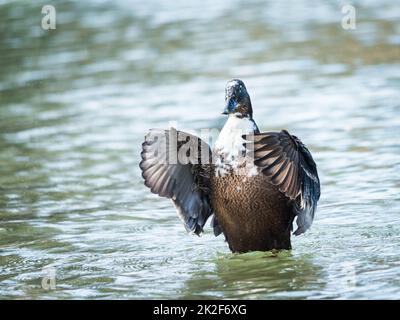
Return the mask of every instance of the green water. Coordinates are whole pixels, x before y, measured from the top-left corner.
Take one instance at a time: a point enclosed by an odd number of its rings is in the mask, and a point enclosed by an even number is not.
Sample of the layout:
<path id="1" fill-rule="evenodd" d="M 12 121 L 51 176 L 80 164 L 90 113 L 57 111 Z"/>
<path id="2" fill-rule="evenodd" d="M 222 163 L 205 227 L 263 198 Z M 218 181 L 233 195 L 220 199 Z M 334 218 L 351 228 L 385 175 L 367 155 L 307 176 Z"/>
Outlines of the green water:
<path id="1" fill-rule="evenodd" d="M 270 299 L 371 298 L 400 299 L 400 5 L 394 1 L 353 1 L 357 14 L 356 30 L 344 30 L 341 26 L 343 2 L 329 1 L 186 1 L 51 1 L 57 12 L 57 30 L 44 31 L 41 27 L 41 8 L 47 1 L 2 1 L 0 5 L 0 297 L 4 299 L 181 298 L 243 298 Z M 210 227 L 201 238 L 187 235 L 170 202 L 155 196 L 143 185 L 139 168 L 141 143 L 148 128 L 174 125 L 182 129 L 221 128 L 225 120 L 222 115 L 225 82 L 234 77 L 244 80 L 252 98 L 255 118 L 261 130 L 288 130 L 302 139 L 312 152 L 318 165 L 322 187 L 322 194 L 314 224 L 309 232 L 293 239 L 293 250 L 276 255 L 269 253 L 231 254 L 221 237 L 215 238 Z M 50 266 L 55 270 L 56 289 L 42 288 L 42 280 Z"/>

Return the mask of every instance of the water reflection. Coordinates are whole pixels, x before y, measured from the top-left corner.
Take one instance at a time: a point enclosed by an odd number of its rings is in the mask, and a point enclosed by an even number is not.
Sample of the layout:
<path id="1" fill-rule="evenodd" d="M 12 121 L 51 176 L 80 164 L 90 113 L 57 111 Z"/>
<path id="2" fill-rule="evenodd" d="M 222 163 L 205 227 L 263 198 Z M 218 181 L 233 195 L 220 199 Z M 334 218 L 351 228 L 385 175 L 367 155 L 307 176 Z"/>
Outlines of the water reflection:
<path id="1" fill-rule="evenodd" d="M 282 252 L 278 254 L 256 252 L 239 255 L 221 255 L 216 259 L 212 265 L 208 264 L 204 270 L 194 273 L 190 279 L 186 282 L 181 297 L 188 299 L 195 299 L 204 298 L 209 299 L 217 298 L 238 299 L 242 298 L 251 299 L 264 298 L 262 299 L 293 298 L 311 298 L 325 287 L 324 278 L 323 267 L 314 264 L 311 257 L 306 255 L 300 256 L 295 256 L 289 252 Z"/>

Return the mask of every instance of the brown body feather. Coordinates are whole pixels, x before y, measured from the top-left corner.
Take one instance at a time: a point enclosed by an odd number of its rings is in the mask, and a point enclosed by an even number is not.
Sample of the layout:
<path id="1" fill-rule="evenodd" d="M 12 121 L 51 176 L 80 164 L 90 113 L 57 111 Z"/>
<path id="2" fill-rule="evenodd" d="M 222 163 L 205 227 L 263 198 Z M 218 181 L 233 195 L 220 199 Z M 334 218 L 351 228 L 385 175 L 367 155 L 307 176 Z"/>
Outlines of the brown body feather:
<path id="1" fill-rule="evenodd" d="M 279 191 L 278 187 L 272 185 L 267 177 L 262 174 L 250 177 L 232 174 L 218 177 L 216 176 L 211 176 L 211 203 L 219 223 L 232 252 L 245 252 L 254 250 L 265 251 L 273 249 L 291 249 L 290 235 L 292 222 L 294 217 L 292 206 L 289 202 L 287 197 Z"/>

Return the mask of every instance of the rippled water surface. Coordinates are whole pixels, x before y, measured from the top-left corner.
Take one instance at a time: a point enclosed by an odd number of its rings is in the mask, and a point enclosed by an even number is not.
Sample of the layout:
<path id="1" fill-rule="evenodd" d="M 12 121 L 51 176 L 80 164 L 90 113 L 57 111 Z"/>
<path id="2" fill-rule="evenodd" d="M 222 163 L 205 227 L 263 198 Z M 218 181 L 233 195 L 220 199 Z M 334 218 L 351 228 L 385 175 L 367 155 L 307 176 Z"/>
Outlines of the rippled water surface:
<path id="1" fill-rule="evenodd" d="M 357 23 L 355 31 L 341 28 L 341 1 L 184 1 L 53 1 L 57 11 L 57 30 L 44 31 L 41 27 L 43 1 L 3 1 L 0 9 L 0 297 L 12 299 L 163 298 L 373 298 L 400 299 L 400 4 L 395 1 L 355 1 Z M 316 218 L 310 232 L 293 239 L 293 251 L 276 254 L 267 253 L 231 254 L 222 237 L 214 238 L 210 227 L 201 238 L 187 235 L 170 202 L 152 194 L 143 185 L 139 168 L 141 142 L 148 128 L 175 125 L 182 129 L 221 128 L 225 120 L 221 115 L 226 81 L 234 77 L 243 79 L 252 97 L 255 118 L 262 130 L 288 130 L 302 139 L 312 152 L 318 165 L 322 187 L 322 194 Z M 55 268 L 56 290 L 44 290 L 41 283 L 49 267 Z"/>

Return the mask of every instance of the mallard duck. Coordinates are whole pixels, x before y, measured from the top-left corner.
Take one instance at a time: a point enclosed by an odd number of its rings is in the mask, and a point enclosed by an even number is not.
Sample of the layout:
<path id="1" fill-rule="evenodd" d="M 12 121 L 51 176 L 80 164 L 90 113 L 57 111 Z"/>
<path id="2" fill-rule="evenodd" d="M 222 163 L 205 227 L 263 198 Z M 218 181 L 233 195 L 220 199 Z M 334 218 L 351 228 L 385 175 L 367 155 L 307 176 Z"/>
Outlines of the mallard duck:
<path id="1" fill-rule="evenodd" d="M 265 251 L 287 249 L 291 249 L 291 235 L 295 218 L 297 226 L 295 236 L 304 233 L 312 224 L 320 194 L 320 183 L 316 165 L 309 151 L 300 139 L 285 130 L 278 132 L 261 132 L 253 118 L 252 104 L 244 83 L 238 79 L 233 79 L 227 83 L 225 90 L 225 107 L 223 114 L 227 116 L 227 120 L 212 149 L 206 142 L 194 135 L 172 128 L 168 130 L 152 129 L 146 136 L 142 148 L 140 167 L 145 184 L 154 193 L 172 200 L 177 212 L 188 232 L 200 235 L 207 220 L 212 216 L 211 225 L 215 235 L 223 234 L 232 252 Z"/>

